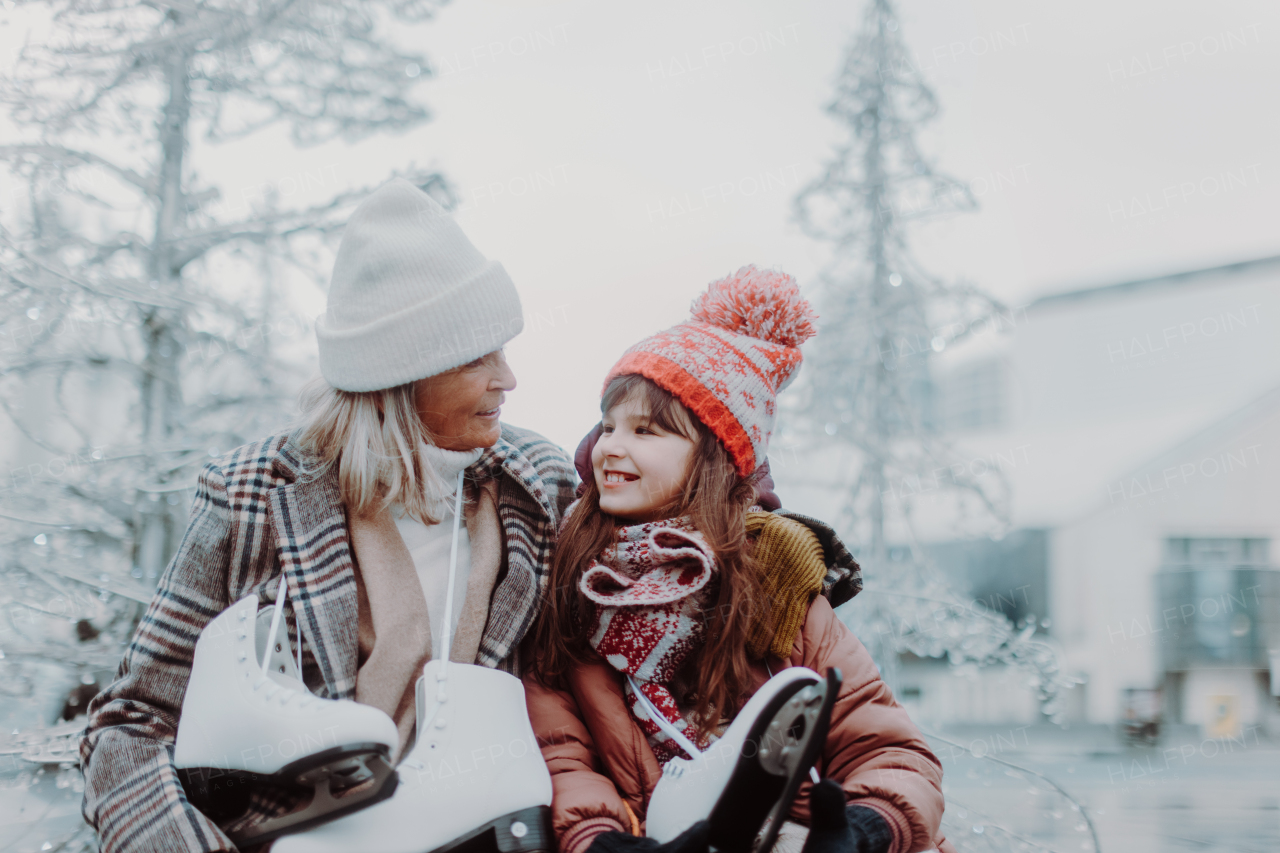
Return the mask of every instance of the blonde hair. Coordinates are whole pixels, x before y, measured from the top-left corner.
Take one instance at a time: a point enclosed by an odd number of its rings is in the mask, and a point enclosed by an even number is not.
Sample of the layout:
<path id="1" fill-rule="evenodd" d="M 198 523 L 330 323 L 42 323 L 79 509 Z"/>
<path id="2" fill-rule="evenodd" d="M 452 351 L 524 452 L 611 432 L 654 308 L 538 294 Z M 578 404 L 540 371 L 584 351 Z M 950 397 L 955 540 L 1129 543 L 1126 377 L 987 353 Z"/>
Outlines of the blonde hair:
<path id="1" fill-rule="evenodd" d="M 318 458 L 320 465 L 307 473 L 320 475 L 337 463 L 339 487 L 345 507 L 355 516 L 369 516 L 393 504 L 400 503 L 407 515 L 429 525 L 438 523 L 444 515 L 446 497 L 452 491 L 420 451 L 421 444 L 436 445 L 418 413 L 415 400 L 414 382 L 371 392 L 351 392 L 335 389 L 318 376 L 303 389 L 300 399 L 302 415 L 294 435 L 301 446 Z"/>

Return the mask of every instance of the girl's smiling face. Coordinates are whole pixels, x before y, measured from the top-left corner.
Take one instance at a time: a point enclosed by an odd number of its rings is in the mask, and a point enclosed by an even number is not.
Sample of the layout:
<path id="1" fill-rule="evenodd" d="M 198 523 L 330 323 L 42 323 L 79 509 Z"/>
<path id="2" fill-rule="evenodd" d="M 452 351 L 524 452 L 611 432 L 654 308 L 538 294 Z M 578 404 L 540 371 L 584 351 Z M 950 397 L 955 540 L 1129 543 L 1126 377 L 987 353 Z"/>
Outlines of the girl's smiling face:
<path id="1" fill-rule="evenodd" d="M 602 511 L 630 521 L 642 522 L 660 519 L 664 510 L 676 503 L 684 488 L 696 446 L 695 441 L 673 428 L 664 428 L 653 422 L 643 394 L 633 392 L 605 412 L 602 421 L 602 434 L 591 453 L 595 483 L 600 493 L 599 505 Z M 676 411 L 669 412 L 687 434 L 694 434 L 691 416 L 682 406 L 675 404 Z"/>

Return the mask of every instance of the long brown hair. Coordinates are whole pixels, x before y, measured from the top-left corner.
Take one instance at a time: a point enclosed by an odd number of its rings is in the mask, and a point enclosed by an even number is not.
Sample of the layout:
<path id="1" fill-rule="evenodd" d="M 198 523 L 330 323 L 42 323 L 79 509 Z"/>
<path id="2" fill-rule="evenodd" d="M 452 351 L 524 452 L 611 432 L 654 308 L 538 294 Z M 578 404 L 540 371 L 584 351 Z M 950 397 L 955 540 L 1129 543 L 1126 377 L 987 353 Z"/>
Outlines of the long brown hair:
<path id="1" fill-rule="evenodd" d="M 696 444 L 682 491 L 659 517 L 689 517 L 715 553 L 719 568 L 715 606 L 705 613 L 706 643 L 692 658 L 688 672 L 692 693 L 680 698 L 695 703 L 695 717 L 709 726 L 736 712 L 742 697 L 750 691 L 751 679 L 747 642 L 762 591 L 745 529 L 745 514 L 756 498 L 752 479 L 739 476 L 729 455 L 718 439 L 671 394 L 641 376 L 630 374 L 615 378 L 606 389 L 600 406 L 603 413 L 630 399 L 642 404 L 649 423 L 662 430 L 682 435 Z M 535 676 L 548 685 L 564 687 L 569 671 L 578 663 L 599 659 L 587 641 L 592 603 L 579 591 L 578 582 L 586 566 L 616 541 L 620 526 L 633 523 L 601 511 L 599 489 L 592 476 L 581 499 L 562 529 L 553 559 L 547 600 L 531 633 Z"/>

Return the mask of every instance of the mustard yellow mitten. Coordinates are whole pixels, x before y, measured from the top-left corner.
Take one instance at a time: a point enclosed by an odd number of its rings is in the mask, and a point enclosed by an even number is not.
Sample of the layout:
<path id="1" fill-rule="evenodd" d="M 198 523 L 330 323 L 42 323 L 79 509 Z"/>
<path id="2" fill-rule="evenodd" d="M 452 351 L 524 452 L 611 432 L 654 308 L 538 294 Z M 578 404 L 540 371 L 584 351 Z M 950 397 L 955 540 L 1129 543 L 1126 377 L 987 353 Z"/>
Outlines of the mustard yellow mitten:
<path id="1" fill-rule="evenodd" d="M 821 591 L 826 569 L 822 546 L 813 531 L 801 522 L 768 512 L 752 511 L 746 514 L 747 534 L 755 539 L 754 558 L 761 576 L 763 600 L 755 621 L 756 627 L 749 641 L 748 650 L 753 657 L 762 658 L 766 652 L 782 659 L 789 656 L 796 637 L 803 626 L 810 603 Z"/>

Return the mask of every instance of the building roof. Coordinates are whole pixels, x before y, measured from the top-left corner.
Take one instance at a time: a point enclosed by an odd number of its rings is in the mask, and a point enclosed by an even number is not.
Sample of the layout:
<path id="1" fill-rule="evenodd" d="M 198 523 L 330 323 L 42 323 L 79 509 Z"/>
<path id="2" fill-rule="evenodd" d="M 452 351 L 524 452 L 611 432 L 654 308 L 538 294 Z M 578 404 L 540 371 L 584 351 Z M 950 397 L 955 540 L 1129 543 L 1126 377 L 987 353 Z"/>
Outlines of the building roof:
<path id="1" fill-rule="evenodd" d="M 1006 466 L 1016 526 L 1057 526 L 1106 508 L 1117 483 L 1133 474 L 1180 464 L 1200 446 L 1234 434 L 1258 416 L 1280 410 L 1280 287 L 1280 254 L 1223 265 L 1050 294 L 1027 305 L 1030 322 L 1011 324 L 972 350 L 969 358 L 998 357 L 1010 367 L 1008 420 L 998 429 L 955 435 L 955 442 L 979 459 L 1007 459 L 1016 448 L 1020 465 Z M 1180 332 L 1194 324 L 1205 332 L 1186 337 Z M 1173 343 L 1163 337 L 1171 326 L 1180 331 Z M 964 360 L 952 358 L 948 367 L 955 370 Z"/>
<path id="2" fill-rule="evenodd" d="M 1170 289 L 1203 285 L 1223 276 L 1269 267 L 1280 267 L 1280 255 L 1272 255 L 1255 259 L 1185 271 L 1097 286 L 1052 293 L 1037 298 L 1029 304 L 1028 308 L 1055 306 L 1092 299 L 1131 295 L 1154 289 Z"/>

